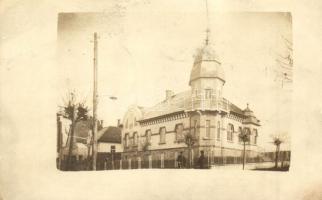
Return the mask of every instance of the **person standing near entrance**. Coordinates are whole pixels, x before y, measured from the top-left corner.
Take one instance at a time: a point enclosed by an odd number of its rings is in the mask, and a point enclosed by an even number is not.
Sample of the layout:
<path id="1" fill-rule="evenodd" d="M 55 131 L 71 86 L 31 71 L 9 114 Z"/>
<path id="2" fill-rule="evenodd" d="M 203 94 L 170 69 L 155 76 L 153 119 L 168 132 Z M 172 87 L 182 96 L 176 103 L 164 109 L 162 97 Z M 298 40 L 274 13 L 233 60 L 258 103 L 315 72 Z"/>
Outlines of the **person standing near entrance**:
<path id="1" fill-rule="evenodd" d="M 204 155 L 204 151 L 200 151 L 201 154 L 198 160 L 198 164 L 200 169 L 204 169 L 205 167 L 204 163 L 205 159 Z"/>
<path id="2" fill-rule="evenodd" d="M 183 152 L 180 152 L 180 154 L 177 158 L 178 168 L 185 168 L 186 160 L 184 156 L 183 157 Z"/>

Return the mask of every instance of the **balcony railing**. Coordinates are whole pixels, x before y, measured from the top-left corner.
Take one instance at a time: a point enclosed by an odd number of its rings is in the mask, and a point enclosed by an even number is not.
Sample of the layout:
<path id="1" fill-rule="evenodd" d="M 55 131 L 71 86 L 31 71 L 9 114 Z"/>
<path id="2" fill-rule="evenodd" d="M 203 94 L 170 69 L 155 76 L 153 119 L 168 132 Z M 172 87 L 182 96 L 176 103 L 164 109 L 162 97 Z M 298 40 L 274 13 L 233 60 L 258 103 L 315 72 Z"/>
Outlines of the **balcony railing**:
<path id="1" fill-rule="evenodd" d="M 185 106 L 187 109 L 194 110 L 215 110 L 228 112 L 229 108 L 229 103 L 226 99 L 220 98 L 207 98 L 207 99 L 200 95 L 201 96 L 191 97 L 191 98 L 186 100 L 185 102 Z"/>

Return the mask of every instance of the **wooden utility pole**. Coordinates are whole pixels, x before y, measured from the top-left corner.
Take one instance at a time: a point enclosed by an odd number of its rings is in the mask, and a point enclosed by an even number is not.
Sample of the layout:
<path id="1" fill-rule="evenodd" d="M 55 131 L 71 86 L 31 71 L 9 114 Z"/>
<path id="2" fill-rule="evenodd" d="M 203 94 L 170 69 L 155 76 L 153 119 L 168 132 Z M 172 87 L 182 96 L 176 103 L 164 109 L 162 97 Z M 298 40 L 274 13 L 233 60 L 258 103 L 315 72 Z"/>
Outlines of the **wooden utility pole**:
<path id="1" fill-rule="evenodd" d="M 69 145 L 68 161 L 67 164 L 68 170 L 71 170 L 72 153 L 74 141 L 75 124 L 76 122 L 76 105 L 74 103 L 74 95 L 72 92 L 72 104 L 73 102 L 72 109 L 73 107 L 72 115 L 72 119 L 70 127 Z"/>
<path id="2" fill-rule="evenodd" d="M 94 56 L 93 60 L 94 70 L 94 80 L 93 99 L 93 145 L 92 152 L 93 150 L 92 157 L 93 155 L 92 169 L 95 170 L 96 170 L 97 151 L 97 106 L 98 102 L 97 97 L 98 99 L 97 90 L 97 34 L 95 31 L 94 36 Z"/>

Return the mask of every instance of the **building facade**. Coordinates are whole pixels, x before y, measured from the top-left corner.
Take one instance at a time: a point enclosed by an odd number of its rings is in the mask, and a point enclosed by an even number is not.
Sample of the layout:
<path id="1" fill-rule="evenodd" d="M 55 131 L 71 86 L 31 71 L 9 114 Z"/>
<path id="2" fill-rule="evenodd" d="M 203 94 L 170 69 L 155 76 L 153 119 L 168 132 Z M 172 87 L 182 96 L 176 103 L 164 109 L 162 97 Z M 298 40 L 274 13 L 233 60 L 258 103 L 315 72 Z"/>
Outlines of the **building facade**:
<path id="1" fill-rule="evenodd" d="M 258 142 L 260 122 L 248 106 L 243 110 L 229 101 L 222 96 L 225 82 L 224 70 L 218 57 L 206 39 L 206 44 L 198 51 L 194 61 L 190 76 L 190 90 L 175 94 L 169 90 L 166 91 L 165 99 L 161 102 L 150 108 L 142 107 L 134 105 L 129 108 L 123 119 L 122 141 L 123 151 L 121 162 L 124 168 L 174 168 L 178 167 L 177 157 L 182 153 L 186 160 L 185 167 L 199 167 L 197 162 L 202 150 L 204 153 L 207 166 L 211 164 L 225 164 L 242 162 L 243 144 L 238 135 L 243 132 L 248 134 L 250 139 L 247 145 L 247 153 L 248 161 L 255 160 L 258 156 Z M 193 144 L 188 145 L 187 139 L 193 140 Z"/>

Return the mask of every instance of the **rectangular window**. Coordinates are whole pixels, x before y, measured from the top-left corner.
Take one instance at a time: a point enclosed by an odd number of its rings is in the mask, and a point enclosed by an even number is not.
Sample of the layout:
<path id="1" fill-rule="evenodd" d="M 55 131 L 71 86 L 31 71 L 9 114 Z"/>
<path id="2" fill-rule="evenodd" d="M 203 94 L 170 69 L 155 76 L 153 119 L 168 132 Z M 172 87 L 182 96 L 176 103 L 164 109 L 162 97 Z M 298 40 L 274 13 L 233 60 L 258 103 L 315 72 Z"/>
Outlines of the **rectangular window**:
<path id="1" fill-rule="evenodd" d="M 163 144 L 166 142 L 166 137 L 165 139 L 166 134 L 166 130 L 165 127 L 161 127 L 163 128 L 160 128 L 160 143 Z"/>
<path id="2" fill-rule="evenodd" d="M 209 138 L 210 138 L 210 120 L 206 120 L 206 137 Z"/>
<path id="3" fill-rule="evenodd" d="M 146 133 L 146 139 L 149 144 L 151 141 L 151 130 L 147 130 Z"/>
<path id="4" fill-rule="evenodd" d="M 176 141 L 183 141 L 184 139 L 184 137 L 183 132 L 184 128 L 183 124 L 177 124 L 175 129 L 176 135 Z"/>

